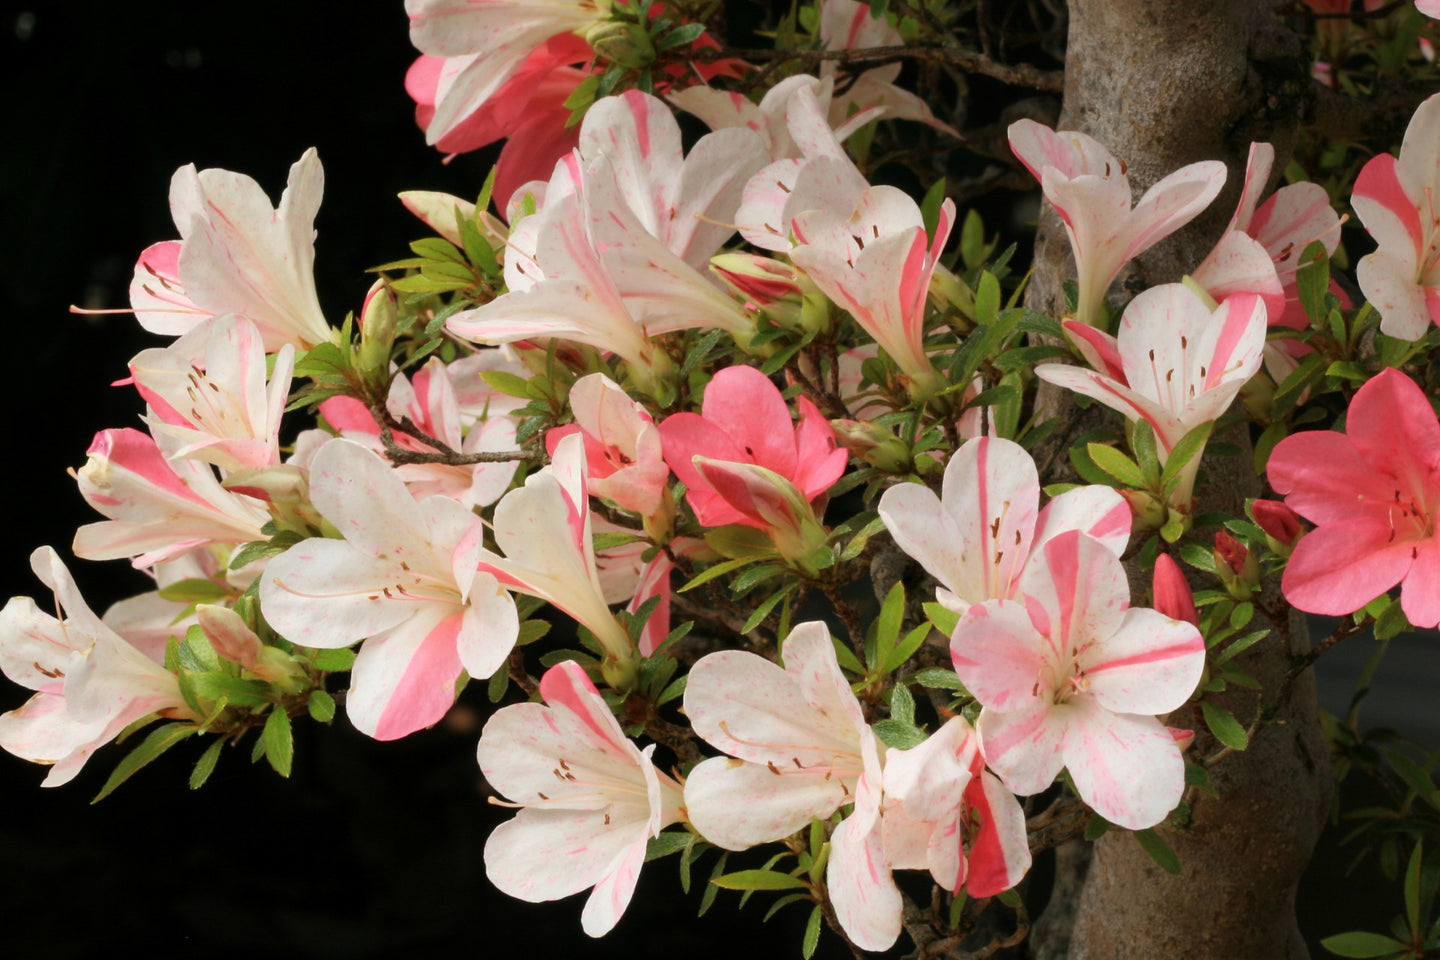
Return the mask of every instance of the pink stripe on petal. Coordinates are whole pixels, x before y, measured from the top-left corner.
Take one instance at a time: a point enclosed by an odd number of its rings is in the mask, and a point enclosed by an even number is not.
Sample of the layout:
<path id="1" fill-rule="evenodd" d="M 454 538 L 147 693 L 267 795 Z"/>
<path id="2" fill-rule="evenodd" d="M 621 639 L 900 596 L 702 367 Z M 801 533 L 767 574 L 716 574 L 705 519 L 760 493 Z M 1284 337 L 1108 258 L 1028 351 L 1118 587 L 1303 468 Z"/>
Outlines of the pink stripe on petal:
<path id="1" fill-rule="evenodd" d="M 1423 234 L 1418 211 L 1414 201 L 1407 195 L 1399 179 L 1396 158 L 1389 154 L 1380 154 L 1368 161 L 1357 176 L 1353 192 L 1354 197 L 1372 201 L 1383 208 L 1399 222 L 1410 236 L 1417 259 L 1424 246 Z"/>
<path id="2" fill-rule="evenodd" d="M 569 711 L 603 743 L 613 745 L 624 740 L 618 725 L 607 709 L 603 715 L 597 710 L 605 704 L 598 690 L 580 666 L 572 661 L 565 661 L 550 668 L 540 679 L 540 692 L 548 705 L 563 707 Z"/>
<path id="3" fill-rule="evenodd" d="M 438 623 L 424 638 L 409 660 L 403 674 L 390 692 L 375 728 L 374 737 L 379 740 L 394 740 L 431 725 L 440 720 L 454 701 L 454 684 L 462 669 L 456 647 L 456 638 L 461 626 L 463 614 L 458 612 Z"/>

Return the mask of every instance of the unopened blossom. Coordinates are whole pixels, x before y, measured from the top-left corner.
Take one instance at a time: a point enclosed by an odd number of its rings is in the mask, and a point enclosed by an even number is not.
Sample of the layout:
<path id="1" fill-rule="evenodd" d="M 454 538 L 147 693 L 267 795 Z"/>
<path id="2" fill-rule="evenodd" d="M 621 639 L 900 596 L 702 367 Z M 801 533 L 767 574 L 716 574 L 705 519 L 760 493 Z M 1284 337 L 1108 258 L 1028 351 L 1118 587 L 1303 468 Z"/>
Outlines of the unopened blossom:
<path id="1" fill-rule="evenodd" d="M 74 778 L 93 751 L 111 740 L 128 725 L 150 713 L 198 720 L 182 698 L 175 676 L 94 615 L 80 595 L 70 574 L 53 549 L 42 546 L 31 555 L 31 567 L 39 578 L 53 592 L 60 619 L 42 611 L 30 597 L 13 597 L 0 612 L 0 669 L 13 681 L 36 692 L 25 704 L 0 716 L 0 748 L 30 762 L 52 765 L 43 786 L 58 786 Z"/>
<path id="2" fill-rule="evenodd" d="M 212 545 L 234 545 L 267 538 L 261 528 L 271 517 L 254 499 L 225 490 L 208 464 L 183 458 L 169 459 L 153 437 L 131 428 L 105 430 L 97 433 L 87 453 L 90 459 L 75 475 L 82 497 L 108 520 L 87 524 L 78 529 L 72 546 L 77 556 L 93 560 L 130 558 L 135 567 L 149 566 Z"/>
<path id="3" fill-rule="evenodd" d="M 1282 592 L 1293 605 L 1308 612 L 1337 616 L 1354 612 L 1398 584 L 1402 611 L 1415 627 L 1433 627 L 1440 623 L 1440 543 L 1437 539 L 1437 521 L 1440 517 L 1440 423 L 1423 390 L 1401 372 L 1387 368 L 1356 391 L 1346 417 L 1346 433 L 1307 430 L 1287 437 L 1275 446 L 1267 465 L 1268 480 L 1293 511 L 1317 526 L 1297 541 L 1282 580 Z"/>
<path id="4" fill-rule="evenodd" d="M 1154 184 L 1133 206 L 1125 165 L 1091 137 L 1075 131 L 1055 131 L 1030 119 L 1013 122 L 1008 131 L 1011 150 L 1041 184 L 1045 196 L 1064 222 L 1076 263 L 1078 291 L 1075 319 L 1092 326 L 1098 323 L 1105 294 L 1122 266 L 1200 214 L 1216 196 L 1225 182 L 1226 166 L 1218 161 L 1203 161 L 1185 166 Z"/>
<path id="5" fill-rule="evenodd" d="M 990 897 L 1016 885 L 1032 864 L 1024 813 L 1014 795 L 985 767 L 977 736 L 964 717 L 951 717 L 923 743 L 910 749 L 891 749 L 886 752 L 883 776 L 885 803 L 883 827 L 884 851 L 892 869 L 928 869 L 936 883 L 956 895 L 963 887 L 971 897 Z"/>
<path id="6" fill-rule="evenodd" d="M 1199 620 L 1191 587 L 1177 562 L 1168 553 L 1161 553 L 1156 557 L 1153 574 L 1153 605 L 1156 610 L 1173 619 L 1184 621 L 1198 626 Z"/>
<path id="7" fill-rule="evenodd" d="M 982 437 L 965 442 L 951 457 L 945 469 L 940 498 L 922 484 L 904 483 L 885 490 L 878 510 L 897 546 L 939 581 L 937 600 L 958 613 L 987 600 L 1016 598 L 1019 583 L 1030 562 L 1046 541 L 1063 532 L 1082 529 L 1119 557 L 1128 542 L 1131 526 L 1131 509 L 1113 488 L 1096 485 L 1076 488 L 1051 499 L 1043 509 L 1039 508 L 1040 482 L 1033 459 L 1017 443 L 999 438 Z"/>
<path id="8" fill-rule="evenodd" d="M 781 644 L 784 668 L 748 652 L 723 651 L 705 656 L 691 668 L 684 698 L 685 711 L 697 736 L 730 756 L 701 761 L 685 782 L 685 803 L 691 823 L 707 841 L 733 851 L 787 837 L 816 819 L 825 819 L 842 806 L 854 804 L 854 811 L 835 829 L 826 876 L 837 918 L 849 937 L 863 949 L 886 950 L 900 934 L 901 899 L 885 861 L 881 820 L 881 755 L 883 747 L 865 722 L 861 707 L 838 665 L 828 631 L 821 622 L 800 623 Z"/>
<path id="9" fill-rule="evenodd" d="M 1256 499 L 1250 503 L 1250 512 L 1255 522 L 1265 533 L 1270 550 L 1282 556 L 1288 556 L 1303 533 L 1300 517 L 1284 502 L 1265 499 Z"/>
<path id="10" fill-rule="evenodd" d="M 1435 201 L 1440 191 L 1440 96 L 1432 96 L 1422 103 L 1409 122 L 1398 158 L 1384 152 L 1367 162 L 1356 178 L 1352 201 L 1356 214 L 1379 246 L 1357 264 L 1357 275 L 1362 291 L 1381 316 L 1380 330 L 1388 335 L 1409 340 L 1419 339 L 1433 323 L 1440 322 L 1440 214 Z"/>
<path id="11" fill-rule="evenodd" d="M 345 709 L 358 730 L 382 740 L 399 738 L 438 721 L 454 702 L 455 684 L 463 671 L 482 679 L 501 669 L 517 638 L 518 618 L 513 601 L 491 574 L 476 570 L 483 551 L 483 531 L 478 517 L 453 499 L 436 496 L 417 503 L 393 469 L 369 449 L 345 439 L 334 439 L 321 448 L 310 464 L 310 491 L 315 506 L 345 539 L 314 538 L 298 543 L 269 563 L 258 591 L 265 619 L 287 640 L 303 646 L 330 649 L 362 643 L 352 671 Z"/>
<path id="12" fill-rule="evenodd" d="M 170 208 L 181 239 L 152 246 L 141 255 L 130 290 L 131 302 L 141 326 L 157 334 L 182 335 L 210 316 L 234 313 L 255 323 L 269 352 L 289 343 L 304 348 L 329 340 L 330 330 L 316 297 L 313 275 L 315 218 L 323 189 L 323 170 L 313 147 L 292 168 L 278 207 L 273 208 L 261 187 L 249 176 L 218 169 L 198 171 L 190 164 L 175 171 L 170 190 Z"/>
<path id="13" fill-rule="evenodd" d="M 1266 336 L 1266 312 L 1263 300 L 1252 294 L 1236 293 L 1214 310 L 1197 294 L 1181 283 L 1154 286 L 1134 298 L 1124 311 L 1116 337 L 1074 321 L 1065 321 L 1065 329 L 1097 370 L 1092 371 L 1060 363 L 1039 365 L 1036 376 L 1089 397 L 1133 420 L 1145 419 L 1155 433 L 1160 462 L 1164 464 L 1177 443 L 1190 431 L 1223 415 L 1245 384 L 1259 369 Z M 1187 464 L 1187 472 L 1174 497 L 1175 504 L 1189 504 L 1198 455 Z"/>
<path id="14" fill-rule="evenodd" d="M 540 680 L 540 693 L 546 703 L 519 703 L 501 708 L 484 725 L 476 755 L 481 769 L 491 787 L 520 809 L 515 818 L 496 828 L 487 841 L 484 856 L 487 876 L 501 891 L 530 903 L 554 900 L 593 888 L 582 913 L 582 929 L 594 938 L 612 930 L 631 899 L 646 852 L 647 841 L 683 817 L 681 786 L 652 763 L 653 745 L 641 750 L 627 738 L 596 687 L 576 663 L 567 661 L 551 667 Z"/>
<path id="15" fill-rule="evenodd" d="M 703 526 L 711 527 L 737 523 L 758 527 L 766 526 L 756 513 L 740 510 L 708 482 L 694 463 L 695 458 L 759 466 L 789 482 L 807 502 L 822 496 L 845 470 L 846 452 L 836 445 L 832 428 L 809 399 L 802 396 L 795 401 L 801 418 L 796 425 L 781 392 L 764 374 L 752 367 L 737 365 L 720 370 L 706 387 L 700 413 L 680 412 L 665 419 L 660 426 L 666 462 L 687 488 L 686 499 Z"/>
<path id="16" fill-rule="evenodd" d="M 285 344 L 277 351 L 268 386 L 264 345 L 253 322 L 229 314 L 206 321 L 167 348 L 151 348 L 136 355 L 129 364 L 135 387 L 150 407 L 148 421 L 153 433 L 171 436 L 178 442 L 171 456 L 192 458 L 216 465 L 227 472 L 268 467 L 280 463 L 278 435 L 290 385 L 294 353 L 293 345 Z M 204 358 L 203 370 L 191 358 L 198 355 Z"/>
<path id="17" fill-rule="evenodd" d="M 1048 540 L 1020 579 L 1017 600 L 990 600 L 967 609 L 952 637 L 951 651 L 957 675 L 982 706 L 978 724 L 985 762 L 1013 792 L 1028 796 L 1046 789 L 1065 767 L 1080 797 L 1105 819 L 1131 830 L 1158 824 L 1179 802 L 1184 788 L 1184 764 L 1175 740 L 1157 717 L 1180 707 L 1193 692 L 1205 665 L 1204 641 L 1195 627 L 1150 609 L 1129 607 L 1129 589 L 1121 562 L 1105 545 L 1073 529 Z"/>
<path id="18" fill-rule="evenodd" d="M 546 437 L 547 450 L 552 453 L 563 437 L 578 432 L 583 438 L 591 493 L 643 516 L 655 514 L 661 507 L 670 473 L 661 452 L 661 435 L 650 414 L 604 374 L 582 376 L 570 389 L 569 400 L 576 424 L 551 430 Z"/>

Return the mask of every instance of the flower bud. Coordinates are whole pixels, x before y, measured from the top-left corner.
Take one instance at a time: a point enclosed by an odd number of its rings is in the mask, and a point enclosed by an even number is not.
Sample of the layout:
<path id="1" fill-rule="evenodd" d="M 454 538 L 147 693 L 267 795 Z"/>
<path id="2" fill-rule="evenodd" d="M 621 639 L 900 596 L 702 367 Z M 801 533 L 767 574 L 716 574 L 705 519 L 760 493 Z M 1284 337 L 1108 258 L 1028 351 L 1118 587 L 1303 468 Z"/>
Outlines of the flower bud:
<path id="1" fill-rule="evenodd" d="M 1181 620 L 1198 626 L 1199 621 L 1191 588 L 1180 567 L 1169 554 L 1161 553 L 1156 558 L 1153 577 L 1154 608 L 1163 614 L 1176 620 Z"/>
<path id="2" fill-rule="evenodd" d="M 1151 530 L 1158 530 L 1167 522 L 1168 511 L 1165 503 L 1145 490 L 1122 489 L 1117 491 L 1128 503 L 1133 514 L 1132 529 L 1136 533 Z"/>
<path id="3" fill-rule="evenodd" d="M 758 306 L 766 306 L 787 297 L 798 297 L 802 292 L 801 275 L 794 267 L 771 258 L 743 252 L 718 254 L 711 259 L 710 270 L 742 297 Z"/>
<path id="4" fill-rule="evenodd" d="M 829 421 L 838 442 L 850 452 L 868 464 L 889 473 L 904 473 L 909 471 L 911 460 L 909 447 L 887 428 L 872 422 L 843 419 Z"/>
<path id="5" fill-rule="evenodd" d="M 227 490 L 262 501 L 267 505 L 277 528 L 309 536 L 313 528 L 321 528 L 322 518 L 310 501 L 307 476 L 304 470 L 294 465 L 278 465 L 251 470 L 238 471 L 227 476 L 222 484 Z"/>
<path id="6" fill-rule="evenodd" d="M 599 58 L 607 60 L 626 68 L 643 69 L 655 60 L 655 49 L 646 26 L 635 23 L 611 20 L 595 24 L 585 33 L 585 38 Z"/>
<path id="7" fill-rule="evenodd" d="M 1227 594 L 1234 599 L 1242 601 L 1250 599 L 1261 578 L 1258 564 L 1248 548 L 1227 531 L 1221 529 L 1216 535 L 1213 553 L 1217 573 L 1225 587 Z"/>
<path id="8" fill-rule="evenodd" d="M 388 387 L 390 376 L 390 360 L 398 325 L 398 313 L 394 297 L 389 288 L 388 281 L 377 280 L 368 292 L 360 314 L 361 341 L 356 363 L 359 372 L 366 381 L 378 387 Z"/>
<path id="9" fill-rule="evenodd" d="M 1269 549 L 1278 556 L 1288 557 L 1303 532 L 1299 516 L 1285 504 L 1279 501 L 1256 499 L 1251 503 L 1251 513 L 1256 523 L 1265 532 Z"/>

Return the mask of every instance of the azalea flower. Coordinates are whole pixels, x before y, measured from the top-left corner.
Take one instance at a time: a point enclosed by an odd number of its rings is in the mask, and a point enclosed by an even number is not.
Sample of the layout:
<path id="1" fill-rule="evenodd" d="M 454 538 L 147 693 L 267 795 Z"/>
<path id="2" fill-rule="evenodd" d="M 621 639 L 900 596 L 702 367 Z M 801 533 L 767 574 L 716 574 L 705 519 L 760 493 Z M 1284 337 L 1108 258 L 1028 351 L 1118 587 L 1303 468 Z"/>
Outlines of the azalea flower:
<path id="1" fill-rule="evenodd" d="M 993 896 L 1016 885 L 1028 870 L 1031 862 L 1024 812 L 1013 794 L 991 773 L 985 770 L 977 735 L 964 717 L 952 717 L 920 745 L 907 749 L 891 749 L 886 752 L 883 776 L 885 803 L 883 826 L 885 854 L 892 868 L 929 869 L 936 883 L 956 895 L 963 888 L 973 897 Z"/>
<path id="2" fill-rule="evenodd" d="M 232 545 L 267 539 L 261 528 L 271 517 L 256 501 L 223 488 L 208 464 L 183 458 L 169 459 L 155 439 L 137 430 L 125 428 L 98 432 L 88 450 L 89 460 L 75 475 L 81 494 L 91 506 L 109 519 L 85 525 L 77 530 L 73 546 L 76 555 L 91 560 L 130 558 L 137 569 L 175 558 L 209 545 Z"/>
<path id="3" fill-rule="evenodd" d="M 514 601 L 490 573 L 477 571 L 484 536 L 479 519 L 452 498 L 431 497 L 418 504 L 392 468 L 371 451 L 353 441 L 334 439 L 321 448 L 309 466 L 312 503 L 346 539 L 309 538 L 270 561 L 258 591 L 266 621 L 289 641 L 306 647 L 341 648 L 363 641 L 352 670 L 346 710 L 357 729 L 380 740 L 395 739 L 436 723 L 452 705 L 461 671 L 482 679 L 502 669 L 519 633 Z"/>
<path id="4" fill-rule="evenodd" d="M 1038 378 L 1090 397 L 1133 420 L 1144 419 L 1155 432 L 1160 462 L 1164 464 L 1177 443 L 1190 431 L 1222 416 L 1261 363 L 1266 331 L 1266 312 L 1263 300 L 1252 294 L 1236 293 L 1213 311 L 1199 295 L 1180 283 L 1154 286 L 1134 298 L 1124 311 L 1116 338 L 1075 321 L 1065 321 L 1065 330 L 1098 371 L 1057 363 L 1043 364 L 1036 368 Z M 1188 462 L 1171 502 L 1188 509 L 1200 458 L 1198 454 Z"/>
<path id="5" fill-rule="evenodd" d="M 181 239 L 151 246 L 140 256 L 130 290 L 132 307 L 142 327 L 157 334 L 182 335 L 210 316 L 233 313 L 253 321 L 271 353 L 288 343 L 307 348 L 328 340 L 331 332 L 316 297 L 313 275 L 315 218 L 323 189 L 323 170 L 313 147 L 292 168 L 278 208 L 273 208 L 260 186 L 248 176 L 214 168 L 198 172 L 192 164 L 177 169 L 170 188 L 170 208 Z"/>
<path id="6" fill-rule="evenodd" d="M 31 555 L 32 570 L 53 593 L 61 619 L 42 612 L 30 597 L 13 597 L 0 612 L 0 669 L 13 681 L 36 692 L 25 704 L 0 716 L 0 748 L 30 762 L 52 765 L 43 786 L 60 786 L 74 777 L 94 750 L 109 742 L 131 723 L 149 714 L 198 720 L 181 695 L 175 676 L 94 615 L 82 598 L 70 574 L 53 549 L 42 546 Z"/>
<path id="7" fill-rule="evenodd" d="M 491 572 L 511 589 L 545 600 L 588 628 L 606 652 L 616 685 L 625 686 L 636 663 L 636 645 L 611 612 L 599 576 L 591 534 L 592 528 L 583 438 L 574 435 L 563 438 L 553 451 L 551 464 L 527 477 L 524 486 L 507 493 L 494 508 L 493 529 L 495 540 L 504 557 L 484 550 L 480 569 Z"/>
<path id="8" fill-rule="evenodd" d="M 1013 792 L 1028 796 L 1046 789 L 1065 767 L 1082 799 L 1108 821 L 1135 830 L 1155 826 L 1179 803 L 1184 787 L 1184 764 L 1175 740 L 1156 716 L 1179 708 L 1192 694 L 1205 666 L 1204 641 L 1194 625 L 1171 619 L 1152 609 L 1129 608 L 1129 590 L 1122 564 L 1108 547 L 1075 529 L 1050 538 L 1021 576 L 1017 600 L 990 600 L 967 609 L 952 637 L 951 651 L 957 675 L 982 706 L 978 724 L 985 761 Z"/>
<path id="9" fill-rule="evenodd" d="M 1410 623 L 1422 628 L 1440 625 L 1440 544 L 1435 533 L 1440 506 L 1440 424 L 1422 389 L 1398 370 L 1386 369 L 1357 390 L 1346 415 L 1346 433 L 1307 430 L 1285 438 L 1273 449 L 1267 468 L 1269 482 L 1294 512 L 1318 526 L 1296 541 L 1282 580 L 1282 592 L 1291 603 L 1304 611 L 1330 615 L 1349 614 L 1399 584 L 1401 607 Z"/>
<path id="10" fill-rule="evenodd" d="M 485 723 L 476 754 L 486 782 L 520 809 L 515 818 L 496 828 L 487 841 L 484 854 L 487 877 L 503 892 L 528 902 L 555 900 L 594 887 L 582 913 L 582 929 L 594 938 L 612 930 L 631 899 L 649 840 L 666 826 L 683 819 L 681 786 L 652 764 L 653 745 L 641 750 L 628 740 L 598 690 L 576 663 L 567 661 L 551 667 L 539 681 L 544 703 L 521 703 L 501 708 Z"/>
<path id="11" fill-rule="evenodd" d="M 756 466 L 789 482 L 804 503 L 822 496 L 843 473 L 847 458 L 844 450 L 837 446 L 829 424 L 810 400 L 802 396 L 795 401 L 801 418 L 797 426 L 791 419 L 789 409 L 777 386 L 755 368 L 739 365 L 721 369 L 706 387 L 700 413 L 680 412 L 665 419 L 660 426 L 665 460 L 678 479 L 687 485 L 686 499 L 702 526 L 712 527 L 738 523 L 763 529 L 770 525 L 758 506 L 749 512 L 721 493 L 707 476 L 708 468 L 696 465 L 697 455 L 714 467 L 717 462 Z M 780 498 L 787 499 L 784 489 L 751 470 L 735 479 L 743 487 L 753 483 L 776 488 Z M 774 499 L 756 487 L 746 499 L 760 498 L 767 503 Z M 713 470 L 717 476 L 727 468 Z"/>
<path id="12" fill-rule="evenodd" d="M 414 80 L 409 84 L 433 106 L 425 123 L 427 143 L 439 145 L 458 132 L 467 148 L 476 133 L 458 130 L 471 116 L 498 96 L 508 81 L 525 71 L 530 91 L 549 69 L 588 58 L 588 45 L 578 38 L 586 29 L 609 18 L 610 3 L 572 0 L 495 0 L 478 4 L 465 0 L 405 0 L 412 44 L 423 53 L 443 60 L 434 82 Z M 521 96 L 528 88 L 523 84 L 508 91 Z"/>
<path id="13" fill-rule="evenodd" d="M 570 388 L 569 401 L 576 421 L 574 425 L 553 429 L 546 436 L 547 449 L 552 455 L 563 437 L 579 432 L 584 443 L 591 494 L 609 500 L 646 518 L 660 510 L 670 472 L 661 454 L 661 435 L 648 412 L 605 375 L 596 373 L 582 377 Z"/>
<path id="14" fill-rule="evenodd" d="M 515 451 L 515 422 L 501 411 L 475 423 L 464 433 L 460 406 L 446 365 L 434 356 L 411 378 L 397 373 L 391 381 L 386 407 L 397 418 L 408 418 L 424 436 L 432 438 L 463 454 Z M 448 496 L 466 507 L 487 506 L 498 500 L 510 486 L 519 461 L 499 461 L 457 465 L 433 463 L 401 464 L 394 470 L 418 501 L 430 496 Z M 357 441 L 378 453 L 383 452 L 380 427 L 367 407 L 353 397 L 333 396 L 319 404 L 325 420 L 345 438 Z M 411 451 L 433 453 L 436 449 L 426 441 L 397 430 L 391 437 L 398 446 Z"/>
<path id="15" fill-rule="evenodd" d="M 1264 298 L 1270 324 L 1304 330 L 1310 325 L 1299 302 L 1295 281 L 1301 255 L 1311 242 L 1322 241 L 1328 257 L 1338 248 L 1340 221 L 1323 186 L 1308 182 L 1293 183 L 1279 189 L 1257 207 L 1260 194 L 1269 179 L 1274 160 L 1274 147 L 1267 143 L 1252 143 L 1248 155 L 1245 179 L 1237 209 L 1216 247 L 1191 276 L 1217 302 L 1237 292 L 1251 292 Z"/>
<path id="16" fill-rule="evenodd" d="M 928 237 L 920 209 L 908 195 L 890 186 L 867 187 L 860 195 L 853 211 L 844 219 L 828 208 L 800 212 L 792 219 L 791 230 L 798 244 L 789 254 L 823 292 L 852 315 L 859 324 L 895 362 L 908 381 L 910 394 L 918 399 L 932 395 L 946 385 L 925 354 L 924 323 L 930 282 L 954 222 L 955 207 L 949 198 L 942 204 L 933 237 Z"/>
<path id="17" fill-rule="evenodd" d="M 272 466 L 280 463 L 278 434 L 293 371 L 294 346 L 286 343 L 277 351 L 268 389 L 264 345 L 253 322 L 231 315 L 206 321 L 169 347 L 141 351 L 129 363 L 134 385 L 150 407 L 147 422 L 154 433 L 172 436 L 180 443 L 171 456 L 190 457 L 213 464 L 228 472 Z M 202 370 L 190 358 L 198 354 L 205 358 Z"/>
<path id="18" fill-rule="evenodd" d="M 1378 249 L 1360 260 L 1356 272 L 1363 293 L 1381 315 L 1381 332 L 1411 341 L 1422 337 L 1432 322 L 1440 322 L 1440 213 L 1435 206 L 1435 197 L 1440 191 L 1440 171 L 1435 162 L 1440 126 L 1440 96 L 1431 96 L 1418 107 L 1407 128 L 1398 158 L 1383 153 L 1369 160 L 1357 176 L 1351 203 L 1360 219 L 1378 244 Z"/>
<path id="19" fill-rule="evenodd" d="M 1092 327 L 1098 323 L 1105 293 L 1123 265 L 1190 221 L 1208 206 L 1224 184 L 1227 169 L 1220 161 L 1203 161 L 1186 166 L 1155 183 L 1133 207 L 1125 165 L 1094 139 L 1076 131 L 1055 131 L 1030 119 L 1013 122 L 1009 129 L 1010 148 L 1041 185 L 1045 196 L 1063 220 L 1076 262 L 1078 291 L 1075 319 Z"/>
<path id="20" fill-rule="evenodd" d="M 787 837 L 816 819 L 824 819 L 851 802 L 855 809 L 832 834 L 832 851 L 825 875 L 837 917 L 849 937 L 863 949 L 886 950 L 900 934 L 901 899 L 885 864 L 880 816 L 882 747 L 866 723 L 859 704 L 838 665 L 827 628 L 819 621 L 797 625 L 783 643 L 784 668 L 747 652 L 724 651 L 703 656 L 690 670 L 683 706 L 697 736 L 730 756 L 704 760 L 692 770 L 685 784 L 685 803 L 691 824 L 711 843 L 734 851 Z"/>
<path id="21" fill-rule="evenodd" d="M 1027 566 L 1048 540 L 1066 531 L 1081 530 L 1098 540 L 1117 557 L 1124 551 L 1131 529 L 1131 510 L 1116 490 L 1098 485 L 1076 488 L 1052 499 L 1043 510 L 1039 508 L 1040 482 L 1033 460 L 1017 443 L 999 438 L 981 437 L 962 444 L 946 466 L 940 498 L 924 485 L 909 483 L 892 486 L 882 495 L 878 512 L 899 547 L 939 581 L 937 600 L 958 613 L 989 599 L 1014 599 Z"/>
<path id="22" fill-rule="evenodd" d="M 861 72 L 832 99 L 828 113 L 831 123 L 837 127 L 859 114 L 880 107 L 885 118 L 920 121 L 959 139 L 958 132 L 935 117 L 923 98 L 894 84 L 901 72 L 901 63 L 891 63 Z M 863 49 L 904 45 L 905 39 L 886 17 L 873 15 L 870 5 L 854 0 L 825 0 L 820 5 L 819 35 L 825 49 Z M 835 61 L 823 61 L 820 67 L 821 79 L 838 78 L 839 69 Z"/>

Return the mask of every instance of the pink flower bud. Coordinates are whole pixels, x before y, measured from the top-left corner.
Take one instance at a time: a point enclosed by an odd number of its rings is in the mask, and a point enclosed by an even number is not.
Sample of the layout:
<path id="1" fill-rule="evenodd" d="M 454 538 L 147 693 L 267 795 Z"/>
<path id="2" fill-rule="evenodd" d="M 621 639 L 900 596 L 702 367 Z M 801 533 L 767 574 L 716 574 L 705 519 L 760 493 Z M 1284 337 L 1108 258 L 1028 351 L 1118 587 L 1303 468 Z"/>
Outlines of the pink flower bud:
<path id="1" fill-rule="evenodd" d="M 1271 540 L 1271 550 L 1287 556 L 1302 533 L 1300 519 L 1297 514 L 1281 501 L 1258 499 L 1251 503 L 1251 512 L 1255 521 Z"/>
<path id="2" fill-rule="evenodd" d="M 1248 600 L 1261 579 L 1257 562 L 1247 547 L 1227 531 L 1221 529 L 1216 535 L 1213 553 L 1217 573 L 1230 596 L 1237 600 Z"/>
<path id="3" fill-rule="evenodd" d="M 1169 554 L 1161 553 L 1156 560 L 1153 578 L 1154 608 L 1168 617 L 1198 625 L 1198 615 L 1194 604 L 1192 590 L 1178 564 Z"/>

